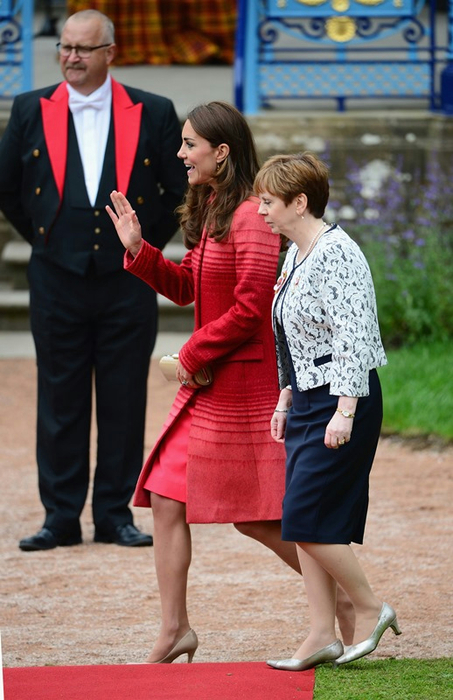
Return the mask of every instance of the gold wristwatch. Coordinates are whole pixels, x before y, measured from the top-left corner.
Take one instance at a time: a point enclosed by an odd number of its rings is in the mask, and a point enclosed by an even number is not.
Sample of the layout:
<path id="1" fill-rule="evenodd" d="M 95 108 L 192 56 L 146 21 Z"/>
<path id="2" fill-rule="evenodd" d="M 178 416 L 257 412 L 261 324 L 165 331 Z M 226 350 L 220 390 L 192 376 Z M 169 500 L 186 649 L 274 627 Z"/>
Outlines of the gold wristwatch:
<path id="1" fill-rule="evenodd" d="M 344 417 L 349 418 L 354 418 L 355 416 L 355 414 L 345 409 L 336 408 L 338 409 L 335 410 L 344 416 Z"/>

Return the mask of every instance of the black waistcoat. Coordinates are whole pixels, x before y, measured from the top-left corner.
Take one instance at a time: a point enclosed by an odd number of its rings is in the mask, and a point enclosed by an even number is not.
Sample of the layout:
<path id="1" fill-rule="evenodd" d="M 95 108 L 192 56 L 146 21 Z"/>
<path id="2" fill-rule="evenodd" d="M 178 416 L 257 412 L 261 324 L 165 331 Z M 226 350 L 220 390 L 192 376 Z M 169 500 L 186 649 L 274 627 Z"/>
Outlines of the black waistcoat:
<path id="1" fill-rule="evenodd" d="M 105 206 L 110 203 L 110 193 L 116 186 L 113 116 L 112 115 L 99 188 L 94 207 L 90 204 L 84 178 L 83 168 L 72 115 L 69 113 L 67 166 L 62 203 L 47 242 L 45 256 L 54 263 L 77 274 L 84 275 L 94 270 L 98 274 L 105 274 L 122 268 L 124 249 L 116 233 L 114 226 L 105 210 Z"/>

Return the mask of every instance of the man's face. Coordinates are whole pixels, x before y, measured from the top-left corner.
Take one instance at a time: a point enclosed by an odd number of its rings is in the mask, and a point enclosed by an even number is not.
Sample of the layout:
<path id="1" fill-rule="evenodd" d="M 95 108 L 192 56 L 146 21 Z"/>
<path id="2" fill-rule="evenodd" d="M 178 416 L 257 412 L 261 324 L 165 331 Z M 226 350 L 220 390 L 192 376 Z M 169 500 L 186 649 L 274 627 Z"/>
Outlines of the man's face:
<path id="1" fill-rule="evenodd" d="M 116 53 L 116 48 L 113 43 L 108 46 L 92 51 L 89 58 L 80 58 L 73 49 L 68 57 L 60 54 L 59 62 L 64 77 L 73 88 L 83 94 L 88 95 L 101 86 L 106 80 L 108 68 Z M 95 19 L 76 21 L 70 19 L 65 24 L 61 36 L 61 47 L 93 47 L 103 45 L 108 43 L 101 23 Z"/>

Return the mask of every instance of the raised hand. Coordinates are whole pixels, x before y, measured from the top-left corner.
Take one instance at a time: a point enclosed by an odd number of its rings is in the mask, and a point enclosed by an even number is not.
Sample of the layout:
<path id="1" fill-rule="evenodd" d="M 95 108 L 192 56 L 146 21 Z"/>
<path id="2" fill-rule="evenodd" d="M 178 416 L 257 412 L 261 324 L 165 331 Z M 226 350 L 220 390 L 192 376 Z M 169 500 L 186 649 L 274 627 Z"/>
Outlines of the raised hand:
<path id="1" fill-rule="evenodd" d="M 115 211 L 107 204 L 106 210 L 115 226 L 118 235 L 125 248 L 135 257 L 141 247 L 142 241 L 141 227 L 137 216 L 126 197 L 121 192 L 113 191 L 110 196 Z"/>

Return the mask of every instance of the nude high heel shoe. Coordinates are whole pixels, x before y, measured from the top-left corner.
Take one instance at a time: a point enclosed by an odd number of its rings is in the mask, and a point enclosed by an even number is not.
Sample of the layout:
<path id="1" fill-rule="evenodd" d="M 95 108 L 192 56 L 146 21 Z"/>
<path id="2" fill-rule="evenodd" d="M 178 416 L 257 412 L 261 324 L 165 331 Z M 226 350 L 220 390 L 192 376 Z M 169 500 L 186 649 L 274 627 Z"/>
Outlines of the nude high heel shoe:
<path id="1" fill-rule="evenodd" d="M 400 635 L 401 631 L 398 624 L 396 614 L 394 610 L 391 606 L 384 602 L 381 609 L 375 629 L 369 638 L 357 644 L 350 646 L 345 653 L 336 660 L 333 665 L 336 667 L 363 657 L 374 651 L 378 645 L 382 636 L 387 629 L 391 627 L 395 635 Z"/>
<path id="2" fill-rule="evenodd" d="M 177 658 L 183 654 L 187 653 L 188 657 L 188 663 L 191 663 L 196 650 L 198 646 L 198 639 L 194 630 L 190 629 L 175 645 L 165 657 L 156 662 L 150 662 L 153 663 L 172 663 Z"/>
<path id="3" fill-rule="evenodd" d="M 276 660 L 268 660 L 266 663 L 270 666 L 279 670 L 298 671 L 304 671 L 312 668 L 318 665 L 326 663 L 334 663 L 336 659 L 343 654 L 343 644 L 339 639 L 308 657 L 302 660 L 291 658 L 292 659 Z"/>

